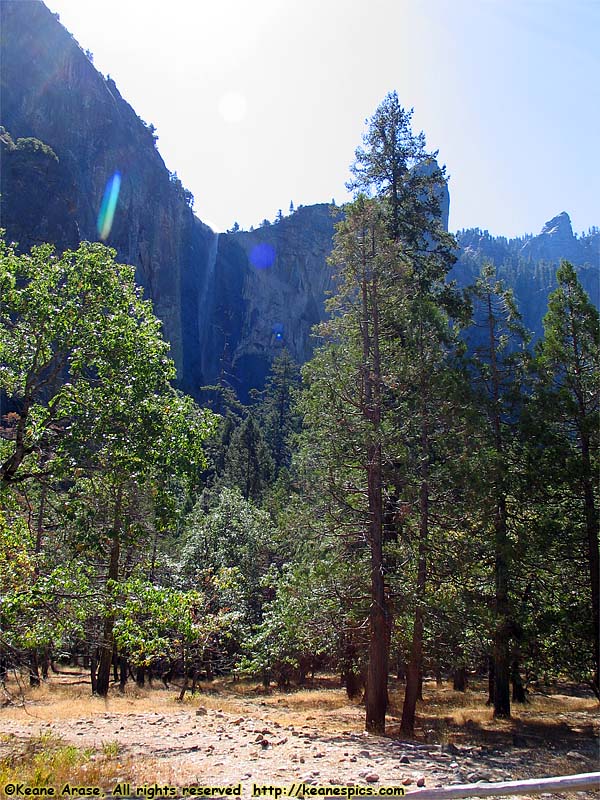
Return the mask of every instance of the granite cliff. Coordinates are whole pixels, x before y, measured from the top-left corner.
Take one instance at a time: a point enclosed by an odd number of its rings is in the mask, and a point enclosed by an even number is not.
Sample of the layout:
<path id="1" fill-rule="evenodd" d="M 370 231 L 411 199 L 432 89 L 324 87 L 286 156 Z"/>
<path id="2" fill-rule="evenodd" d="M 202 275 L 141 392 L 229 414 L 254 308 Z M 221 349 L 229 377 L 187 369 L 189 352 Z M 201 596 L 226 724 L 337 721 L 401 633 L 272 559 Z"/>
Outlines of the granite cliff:
<path id="1" fill-rule="evenodd" d="M 562 258 L 578 263 L 584 262 L 587 254 L 584 242 L 577 239 L 573 233 L 571 221 L 567 212 L 563 212 L 545 223 L 539 235 L 526 241 L 521 250 L 521 254 L 526 260 L 533 261 L 545 260 L 555 262 Z"/>
<path id="2" fill-rule="evenodd" d="M 138 280 L 152 300 L 171 346 L 182 389 L 195 394 L 200 386 L 227 376 L 242 395 L 263 377 L 275 352 L 285 343 L 297 360 L 304 361 L 311 355 L 310 327 L 322 317 L 329 270 L 323 268 L 331 243 L 333 223 L 327 204 L 304 208 L 280 223 L 254 231 L 219 236 L 194 216 L 188 192 L 168 170 L 158 152 L 153 131 L 122 98 L 114 82 L 97 71 L 80 46 L 42 2 L 7 0 L 1 3 L 2 69 L 2 156 L 0 217 L 9 237 L 24 250 L 41 241 L 52 241 L 60 250 L 76 246 L 81 239 L 98 240 L 97 217 L 107 182 L 118 171 L 123 179 L 114 224 L 106 243 L 116 249 L 119 260 L 135 265 Z M 265 260 L 266 252 L 273 253 L 268 264 Z"/>
<path id="3" fill-rule="evenodd" d="M 2 69 L 2 123 L 17 146 L 12 150 L 3 143 L 2 198 L 2 224 L 23 249 L 41 240 L 53 241 L 59 249 L 75 246 L 82 239 L 97 240 L 97 215 L 107 182 L 118 171 L 122 177 L 118 211 L 107 243 L 116 249 L 120 260 L 136 265 L 138 280 L 152 299 L 157 315 L 162 319 L 180 374 L 185 377 L 191 357 L 184 347 L 188 292 L 196 290 L 195 265 L 206 260 L 213 233 L 196 219 L 186 201 L 182 185 L 172 179 L 155 146 L 152 131 L 121 96 L 114 82 L 99 74 L 75 40 L 41 2 L 6 1 L 1 3 Z M 41 157 L 24 166 L 18 139 L 35 138 L 50 147 L 57 161 L 43 165 Z M 39 179 L 40 172 L 46 168 L 49 180 Z"/>
<path id="4" fill-rule="evenodd" d="M 120 94 L 114 81 L 99 74 L 79 45 L 40 0 L 5 0 L 1 3 L 2 93 L 0 144 L 2 152 L 0 223 L 24 251 L 37 242 L 53 241 L 60 250 L 75 246 L 81 239 L 96 240 L 98 212 L 108 180 L 118 171 L 122 179 L 115 221 L 106 243 L 117 249 L 118 259 L 135 265 L 138 279 L 162 321 L 178 370 L 180 387 L 196 395 L 200 386 L 226 379 L 244 399 L 251 387 L 260 386 L 276 351 L 285 345 L 299 363 L 309 359 L 312 350 L 311 327 L 324 316 L 324 300 L 332 278 L 325 261 L 331 249 L 334 220 L 328 204 L 302 207 L 290 216 L 250 232 L 216 234 L 193 214 L 191 195 L 165 165 L 157 149 L 153 128 L 141 120 Z M 463 285 L 475 277 L 483 260 L 492 258 L 507 282 L 514 287 L 528 325 L 538 334 L 558 259 L 566 256 L 578 266 L 585 288 L 598 303 L 598 272 L 600 265 L 600 234 L 596 231 L 585 237 L 574 237 L 568 215 L 563 212 L 545 225 L 539 236 L 508 240 L 475 229 L 458 233 L 460 249 L 453 276 Z M 447 226 L 449 201 L 447 190 L 441 199 L 442 219 Z"/>

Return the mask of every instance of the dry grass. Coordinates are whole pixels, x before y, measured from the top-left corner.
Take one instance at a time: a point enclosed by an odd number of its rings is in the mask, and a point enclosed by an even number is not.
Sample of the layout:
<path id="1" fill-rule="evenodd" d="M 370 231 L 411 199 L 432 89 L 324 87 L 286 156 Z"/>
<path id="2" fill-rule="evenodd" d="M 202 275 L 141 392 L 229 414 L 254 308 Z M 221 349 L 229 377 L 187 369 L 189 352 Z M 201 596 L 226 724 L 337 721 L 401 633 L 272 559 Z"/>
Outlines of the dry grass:
<path id="1" fill-rule="evenodd" d="M 308 725 L 330 731 L 343 730 L 361 731 L 364 724 L 364 709 L 360 702 L 349 702 L 336 676 L 326 676 L 318 679 L 313 688 L 292 689 L 287 691 L 267 690 L 253 681 L 225 679 L 218 679 L 210 683 L 202 683 L 195 695 L 187 694 L 182 704 L 178 702 L 178 689 L 176 685 L 166 690 L 158 680 L 150 687 L 140 688 L 129 682 L 123 695 L 114 687 L 107 698 L 92 697 L 89 683 L 83 683 L 78 673 L 56 677 L 36 688 L 21 687 L 24 704 L 15 704 L 4 708 L 0 714 L 17 721 L 57 722 L 92 717 L 108 712 L 112 714 L 167 713 L 184 708 L 195 708 L 201 705 L 208 709 L 241 716 L 266 716 L 282 725 Z M 13 696 L 18 697 L 13 687 L 9 687 Z"/>
<path id="2" fill-rule="evenodd" d="M 1 714 L 8 714 L 11 718 L 25 720 L 34 717 L 42 721 L 56 721 L 64 719 L 74 719 L 109 712 L 113 713 L 124 713 L 152 711 L 170 702 L 173 692 L 163 691 L 141 690 L 134 686 L 128 687 L 124 695 L 113 693 L 106 699 L 92 696 L 89 685 L 72 685 L 69 681 L 49 681 L 39 687 L 24 689 L 22 695 L 25 704 L 19 702 L 2 710 Z M 13 697 L 18 701 L 21 697 L 12 692 Z"/>
<path id="3" fill-rule="evenodd" d="M 457 724 L 464 724 L 470 717 L 471 721 L 476 717 L 482 721 L 493 718 L 492 708 L 486 705 L 487 693 L 480 688 L 476 687 L 465 692 L 458 692 L 445 685 L 438 687 L 433 682 L 424 684 L 424 699 L 420 704 L 420 710 L 439 715 L 447 715 Z M 511 705 L 513 717 L 518 718 L 533 714 L 549 714 L 553 715 L 577 712 L 592 712 L 599 709 L 598 701 L 591 697 L 582 697 L 563 694 L 544 695 L 540 694 L 532 694 L 529 698 L 529 702 L 523 705 L 515 703 Z M 398 687 L 390 692 L 392 707 L 401 707 L 403 699 L 403 687 Z"/>
<path id="4" fill-rule="evenodd" d="M 463 693 L 454 691 L 447 685 L 438 688 L 433 682 L 424 685 L 424 700 L 417 705 L 417 737 L 426 741 L 449 742 L 471 742 L 485 744 L 514 744 L 533 745 L 537 742 L 570 741 L 574 744 L 583 739 L 590 740 L 599 733 L 598 702 L 595 698 L 559 694 L 532 694 L 526 704 L 513 703 L 511 707 L 512 717 L 508 720 L 498 720 L 493 718 L 493 709 L 486 705 L 487 693 L 478 685 Z M 391 695 L 391 714 L 399 719 L 402 711 L 403 691 L 399 686 Z"/>
<path id="5" fill-rule="evenodd" d="M 282 725 L 307 725 L 329 731 L 361 731 L 364 723 L 364 706 L 359 702 L 349 701 L 336 676 L 319 676 L 312 687 L 281 691 L 274 689 L 266 690 L 255 682 L 227 679 L 201 684 L 196 695 L 187 694 L 183 704 L 178 703 L 178 690 L 176 686 L 166 689 L 157 681 L 150 687 L 140 688 L 130 683 L 122 696 L 115 687 L 107 698 L 92 697 L 84 675 L 72 672 L 52 679 L 40 687 L 23 689 L 24 704 L 5 707 L 0 714 L 15 720 L 49 722 L 93 717 L 108 712 L 114 714 L 167 713 L 200 706 L 236 715 L 268 718 Z M 563 694 L 533 694 L 526 705 L 513 704 L 513 717 L 507 721 L 495 720 L 482 685 L 476 685 L 465 692 L 455 692 L 448 684 L 438 687 L 433 681 L 424 684 L 424 700 L 418 704 L 416 737 L 425 741 L 488 741 L 495 736 L 524 735 L 532 738 L 589 737 L 597 734 L 598 702 L 593 698 Z M 390 692 L 390 735 L 397 735 L 403 700 L 403 686 L 393 683 Z"/>
<path id="6" fill-rule="evenodd" d="M 3 737 L 3 750 L 9 752 L 0 759 L 0 797 L 6 796 L 1 788 L 11 783 L 22 783 L 29 787 L 61 787 L 68 782 L 73 786 L 98 786 L 105 790 L 112 789 L 120 780 L 134 780 L 140 783 L 154 779 L 158 769 L 155 761 L 135 759 L 120 755 L 118 746 L 111 748 L 107 742 L 99 753 L 90 748 L 82 749 L 63 742 L 61 738 L 49 733 L 43 733 L 24 742 L 14 737 Z"/>

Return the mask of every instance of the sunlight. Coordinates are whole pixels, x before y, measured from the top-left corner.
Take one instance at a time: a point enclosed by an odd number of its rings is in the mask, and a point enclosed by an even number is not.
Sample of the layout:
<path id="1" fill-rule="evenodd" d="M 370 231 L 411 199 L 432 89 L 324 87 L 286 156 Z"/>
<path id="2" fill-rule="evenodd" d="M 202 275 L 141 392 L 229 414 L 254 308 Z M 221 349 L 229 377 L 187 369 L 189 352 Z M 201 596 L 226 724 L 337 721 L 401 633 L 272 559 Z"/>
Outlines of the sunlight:
<path id="1" fill-rule="evenodd" d="M 227 92 L 220 98 L 218 106 L 219 112 L 223 119 L 228 122 L 235 123 L 240 122 L 246 115 L 248 104 L 246 98 L 241 94 L 237 92 Z"/>

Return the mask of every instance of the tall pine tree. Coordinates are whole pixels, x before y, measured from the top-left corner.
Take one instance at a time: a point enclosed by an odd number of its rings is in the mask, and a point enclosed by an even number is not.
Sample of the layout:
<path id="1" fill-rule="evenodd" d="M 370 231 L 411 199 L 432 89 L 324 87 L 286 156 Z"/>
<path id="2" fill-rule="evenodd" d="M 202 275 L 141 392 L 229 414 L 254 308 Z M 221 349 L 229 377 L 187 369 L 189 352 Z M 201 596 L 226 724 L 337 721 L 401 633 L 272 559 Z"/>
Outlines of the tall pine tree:
<path id="1" fill-rule="evenodd" d="M 549 384 L 550 402 L 547 406 L 551 422 L 561 436 L 564 449 L 570 456 L 571 468 L 565 472 L 573 492 L 579 499 L 581 524 L 584 534 L 589 576 L 593 638 L 593 655 L 594 675 L 592 683 L 596 695 L 600 697 L 599 683 L 600 575 L 598 528 L 599 465 L 598 461 L 599 445 L 598 417 L 600 390 L 600 336 L 599 315 L 580 284 L 573 266 L 564 260 L 557 273 L 558 288 L 550 295 L 547 315 L 544 319 L 544 338 L 540 349 L 541 363 Z"/>
<path id="2" fill-rule="evenodd" d="M 475 351 L 472 362 L 474 383 L 479 393 L 484 421 L 483 445 L 489 461 L 484 489 L 488 519 L 493 530 L 494 552 L 494 626 L 492 699 L 495 717 L 510 717 L 510 644 L 514 623 L 511 605 L 511 563 L 512 559 L 511 522 L 508 506 L 511 473 L 510 457 L 522 404 L 525 372 L 527 334 L 522 324 L 511 293 L 497 280 L 494 265 L 486 264 L 472 290 L 475 321 L 477 326 Z"/>
<path id="3" fill-rule="evenodd" d="M 387 700 L 388 655 L 391 627 L 384 557 L 384 510 L 394 505 L 396 492 L 385 472 L 399 461 L 403 446 L 396 394 L 404 373 L 411 372 L 406 363 L 416 356 L 406 334 L 412 332 L 411 303 L 436 306 L 444 298 L 444 277 L 452 261 L 453 239 L 440 227 L 439 202 L 445 183 L 443 172 L 434 165 L 435 154 L 426 153 L 424 135 L 413 136 L 410 126 L 411 114 L 400 107 L 396 93 L 390 93 L 374 114 L 364 138 L 365 147 L 357 149 L 351 188 L 377 195 L 373 200 L 359 193 L 354 203 L 347 207 L 345 219 L 338 225 L 332 263 L 338 267 L 336 294 L 329 306 L 335 318 L 320 330 L 334 340 L 317 355 L 306 373 L 311 377 L 312 410 L 308 416 L 316 434 L 335 437 L 327 446 L 331 492 L 338 501 L 342 496 L 350 514 L 362 519 L 362 539 L 368 544 L 370 560 L 370 628 L 366 694 L 366 729 L 383 733 Z M 319 395 L 330 426 L 326 434 L 323 417 L 317 420 L 313 413 Z M 424 427 L 428 425 L 428 409 L 420 415 Z"/>

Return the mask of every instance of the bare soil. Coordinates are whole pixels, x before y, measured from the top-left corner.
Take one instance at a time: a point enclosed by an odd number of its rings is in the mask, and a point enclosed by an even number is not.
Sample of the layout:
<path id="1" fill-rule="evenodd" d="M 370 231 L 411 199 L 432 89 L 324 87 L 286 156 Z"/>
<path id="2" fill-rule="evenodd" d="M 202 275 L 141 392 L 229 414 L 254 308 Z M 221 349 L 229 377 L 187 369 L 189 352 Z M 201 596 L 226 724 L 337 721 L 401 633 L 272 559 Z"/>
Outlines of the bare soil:
<path id="1" fill-rule="evenodd" d="M 15 765 L 33 742 L 60 741 L 94 752 L 89 764 L 110 754 L 112 768 L 103 785 L 108 790 L 115 778 L 130 782 L 133 787 L 153 782 L 178 786 L 244 784 L 244 794 L 250 795 L 253 782 L 283 786 L 291 783 L 405 785 L 407 792 L 421 785 L 432 787 L 455 784 L 575 774 L 600 770 L 598 703 L 592 698 L 559 693 L 533 695 L 529 704 L 515 708 L 513 720 L 494 722 L 483 691 L 454 692 L 447 686 L 425 685 L 425 699 L 418 708 L 418 726 L 414 740 L 400 738 L 401 686 L 391 693 L 391 709 L 385 738 L 362 732 L 364 710 L 360 703 L 350 703 L 331 677 L 322 679 L 312 689 L 264 693 L 252 684 L 224 682 L 205 685 L 202 692 L 177 704 L 177 690 L 128 688 L 124 696 L 116 691 L 105 700 L 91 697 L 81 675 L 55 677 L 41 689 L 27 690 L 25 705 L 6 705 L 0 712 L 0 758 Z"/>

